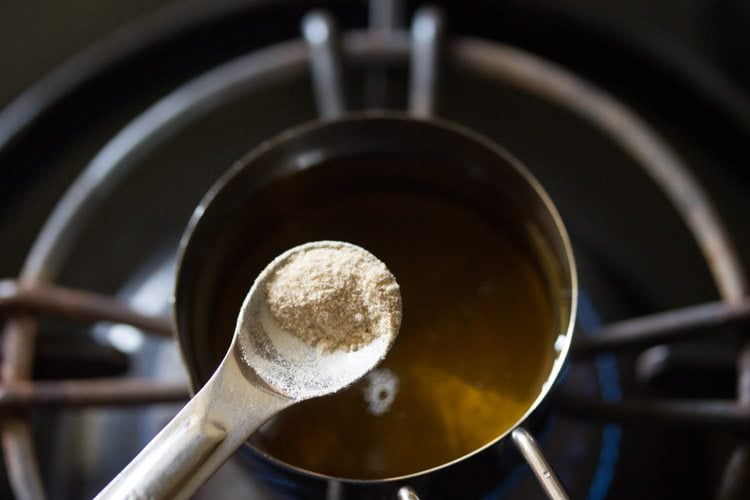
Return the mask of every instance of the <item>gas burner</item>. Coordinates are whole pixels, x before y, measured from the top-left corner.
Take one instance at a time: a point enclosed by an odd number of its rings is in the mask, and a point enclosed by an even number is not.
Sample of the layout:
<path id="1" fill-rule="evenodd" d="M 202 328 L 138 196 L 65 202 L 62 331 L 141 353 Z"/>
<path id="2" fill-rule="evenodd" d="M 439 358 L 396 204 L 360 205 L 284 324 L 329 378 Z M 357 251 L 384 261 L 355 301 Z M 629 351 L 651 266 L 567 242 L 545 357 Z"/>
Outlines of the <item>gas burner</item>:
<path id="1" fill-rule="evenodd" d="M 375 108 L 406 109 L 416 117 L 442 116 L 488 136 L 520 158 L 551 194 L 570 229 L 581 274 L 582 296 L 572 359 L 548 423 L 537 437 L 551 468 L 519 468 L 509 478 L 485 483 L 477 495 L 513 498 L 541 496 L 540 483 L 554 496 L 553 470 L 574 499 L 694 493 L 741 499 L 749 487 L 750 449 L 743 438 L 750 427 L 750 351 L 740 326 L 750 318 L 750 305 L 741 258 L 706 191 L 724 189 L 710 175 L 726 158 L 706 145 L 695 145 L 653 113 L 670 138 L 640 115 L 652 113 L 641 99 L 633 99 L 640 112 L 576 72 L 564 49 L 549 50 L 556 62 L 520 47 L 528 39 L 516 34 L 517 44 L 500 42 L 501 33 L 487 34 L 486 17 L 496 11 L 486 5 L 418 7 L 409 28 L 402 26 L 406 6 L 396 1 L 371 1 L 368 27 L 363 29 L 364 7 L 334 2 L 317 11 L 307 2 L 241 4 L 202 9 L 191 18 L 190 5 L 170 9 L 84 54 L 21 97 L 0 115 L 0 160 L 11 172 L 28 159 L 48 171 L 33 189 L 19 181 L 19 204 L 41 213 L 60 192 L 58 186 L 77 175 L 37 235 L 18 277 L 0 282 L 0 311 L 4 316 L 1 406 L 4 461 L 11 489 L 17 498 L 42 498 L 46 489 L 64 497 L 91 496 L 107 483 L 174 413 L 188 393 L 168 318 L 178 238 L 198 200 L 227 166 L 255 145 L 285 129 L 318 117 L 335 118 L 349 111 Z M 239 452 L 197 495 L 307 496 L 322 485 L 287 482 L 254 456 Z M 346 493 L 339 484 L 324 484 L 331 499 Z M 129 74 L 144 87 L 126 88 L 122 78 Z M 18 221 L 2 235 L 22 234 Z M 527 451 L 540 459 L 532 440 Z"/>

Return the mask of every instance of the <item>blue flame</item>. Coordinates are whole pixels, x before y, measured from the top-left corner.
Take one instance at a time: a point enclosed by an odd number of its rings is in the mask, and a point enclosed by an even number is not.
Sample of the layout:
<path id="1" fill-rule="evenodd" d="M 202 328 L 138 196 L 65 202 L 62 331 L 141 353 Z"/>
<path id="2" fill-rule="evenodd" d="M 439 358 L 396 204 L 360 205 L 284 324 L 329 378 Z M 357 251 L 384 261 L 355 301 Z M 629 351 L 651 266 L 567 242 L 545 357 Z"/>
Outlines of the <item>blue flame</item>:
<path id="1" fill-rule="evenodd" d="M 620 425 L 608 424 L 603 427 L 598 465 L 592 480 L 588 495 L 588 500 L 600 500 L 606 498 L 612 483 L 619 455 L 622 432 Z M 611 354 L 600 354 L 595 359 L 595 366 L 600 382 L 602 398 L 608 402 L 616 402 L 622 398 L 618 369 L 615 356 Z M 578 322 L 584 332 L 590 332 L 597 331 L 602 326 L 602 322 L 588 295 L 582 291 L 579 296 Z"/>

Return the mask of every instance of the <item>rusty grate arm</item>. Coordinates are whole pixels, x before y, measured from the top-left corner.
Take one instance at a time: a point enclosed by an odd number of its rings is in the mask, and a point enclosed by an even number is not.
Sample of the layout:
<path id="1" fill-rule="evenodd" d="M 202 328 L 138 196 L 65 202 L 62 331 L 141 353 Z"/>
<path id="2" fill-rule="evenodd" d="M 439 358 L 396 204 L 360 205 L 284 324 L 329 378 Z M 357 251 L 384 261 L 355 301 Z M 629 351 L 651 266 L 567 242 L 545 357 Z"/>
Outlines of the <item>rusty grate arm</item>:
<path id="1" fill-rule="evenodd" d="M 45 314 L 85 323 L 93 323 L 101 321 L 126 324 L 160 336 L 170 337 L 172 333 L 171 323 L 167 318 L 143 315 L 123 302 L 103 294 L 62 287 L 46 283 L 26 284 L 19 280 L 6 279 L 0 281 L 0 315 L 8 315 L 18 313 Z"/>
<path id="2" fill-rule="evenodd" d="M 643 348 L 659 344 L 685 340 L 716 331 L 720 329 L 728 330 L 730 326 L 746 323 L 750 323 L 750 298 L 737 302 L 716 301 L 626 320 L 610 324 L 589 336 L 578 336 L 572 354 L 577 357 L 590 356 L 606 350 L 615 350 L 625 348 Z"/>

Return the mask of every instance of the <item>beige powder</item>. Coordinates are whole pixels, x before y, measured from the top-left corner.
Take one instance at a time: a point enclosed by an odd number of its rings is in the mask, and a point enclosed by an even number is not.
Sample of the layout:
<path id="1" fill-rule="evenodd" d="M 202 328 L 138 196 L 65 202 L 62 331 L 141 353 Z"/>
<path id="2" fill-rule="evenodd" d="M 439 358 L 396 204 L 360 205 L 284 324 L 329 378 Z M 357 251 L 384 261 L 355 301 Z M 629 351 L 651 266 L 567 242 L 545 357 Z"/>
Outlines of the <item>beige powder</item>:
<path id="1" fill-rule="evenodd" d="M 267 304 L 272 315 L 282 328 L 307 343 L 321 348 L 327 352 L 356 350 L 368 344 L 383 332 L 396 330 L 399 325 L 389 324 L 400 319 L 401 301 L 399 287 L 394 277 L 381 261 L 365 250 L 350 244 L 326 242 L 325 246 L 314 246 L 291 256 L 288 261 L 281 265 L 265 284 Z"/>

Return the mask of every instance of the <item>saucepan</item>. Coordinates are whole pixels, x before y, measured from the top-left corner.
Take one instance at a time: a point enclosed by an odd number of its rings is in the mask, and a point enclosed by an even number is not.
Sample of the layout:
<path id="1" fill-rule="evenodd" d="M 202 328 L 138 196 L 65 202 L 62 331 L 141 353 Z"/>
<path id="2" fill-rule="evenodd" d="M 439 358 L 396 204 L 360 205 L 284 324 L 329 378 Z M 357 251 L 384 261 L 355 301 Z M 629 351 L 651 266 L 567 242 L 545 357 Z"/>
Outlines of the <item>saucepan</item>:
<path id="1" fill-rule="evenodd" d="M 274 256 L 295 245 L 314 240 L 345 240 L 370 250 L 391 269 L 401 284 L 404 311 L 401 334 L 384 362 L 359 383 L 341 393 L 297 405 L 266 423 L 240 450 L 264 479 L 287 495 L 322 498 L 465 497 L 483 494 L 527 460 L 549 495 L 563 497 L 563 491 L 532 437 L 545 423 L 545 402 L 561 373 L 571 342 L 576 308 L 577 280 L 571 247 L 561 218 L 544 190 L 521 163 L 492 141 L 459 125 L 436 119 L 417 119 L 401 113 L 372 111 L 301 125 L 262 144 L 236 163 L 210 190 L 194 213 L 181 244 L 174 304 L 179 347 L 196 391 L 209 379 L 227 349 L 244 295 L 256 275 Z"/>

